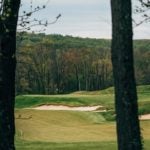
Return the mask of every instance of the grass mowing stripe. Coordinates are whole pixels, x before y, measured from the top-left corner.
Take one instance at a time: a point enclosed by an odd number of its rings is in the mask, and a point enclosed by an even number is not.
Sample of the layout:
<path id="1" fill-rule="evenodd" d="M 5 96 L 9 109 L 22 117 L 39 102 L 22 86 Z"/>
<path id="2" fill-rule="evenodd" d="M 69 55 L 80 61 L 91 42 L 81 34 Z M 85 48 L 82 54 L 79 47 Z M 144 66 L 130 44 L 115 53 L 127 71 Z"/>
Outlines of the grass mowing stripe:
<path id="1" fill-rule="evenodd" d="M 99 150 L 97 149 L 104 150 L 116 150 L 117 146 L 116 148 L 116 142 L 110 142 L 112 141 L 106 142 L 83 142 L 67 143 L 56 143 L 40 142 L 34 142 L 20 141 L 18 142 L 17 140 L 16 144 L 16 148 L 17 146 L 16 150 L 30 150 L 28 149 L 37 150 Z"/>

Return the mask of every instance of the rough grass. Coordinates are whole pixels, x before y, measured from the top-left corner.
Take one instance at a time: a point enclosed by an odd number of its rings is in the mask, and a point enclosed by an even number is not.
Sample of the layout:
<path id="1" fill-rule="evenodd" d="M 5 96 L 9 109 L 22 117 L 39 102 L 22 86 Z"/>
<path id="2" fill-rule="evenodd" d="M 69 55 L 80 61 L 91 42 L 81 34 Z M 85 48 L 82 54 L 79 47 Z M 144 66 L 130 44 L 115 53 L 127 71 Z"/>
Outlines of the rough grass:
<path id="1" fill-rule="evenodd" d="M 71 106 L 88 106 L 99 105 L 103 105 L 109 107 L 113 105 L 113 96 L 112 94 L 94 95 L 83 95 L 73 94 L 69 94 L 67 95 L 25 95 L 17 96 L 16 99 L 16 108 L 20 108 L 33 107 L 44 104 L 64 105 Z"/>
<path id="2" fill-rule="evenodd" d="M 110 110 L 114 110 L 114 96 L 113 91 L 114 91 L 113 87 L 100 91 L 96 91 L 88 92 L 85 91 L 75 92 L 71 94 L 55 95 L 21 95 L 16 97 L 16 102 L 15 107 L 18 108 L 25 108 L 34 107 L 45 104 L 63 105 L 72 106 L 84 106 L 103 105 L 106 109 Z M 147 86 L 138 86 L 138 92 L 139 110 L 139 114 L 143 114 L 150 113 L 150 85 L 145 85 Z"/>
<path id="3" fill-rule="evenodd" d="M 108 94 L 114 94 L 114 87 L 110 87 L 108 88 L 103 90 L 95 91 L 84 91 L 74 92 L 74 94 L 80 94 L 83 95 L 81 94 L 86 95 L 84 94 L 89 95 L 93 95 Z M 150 93 L 150 85 L 141 85 L 137 86 L 137 92 L 140 93 Z"/>

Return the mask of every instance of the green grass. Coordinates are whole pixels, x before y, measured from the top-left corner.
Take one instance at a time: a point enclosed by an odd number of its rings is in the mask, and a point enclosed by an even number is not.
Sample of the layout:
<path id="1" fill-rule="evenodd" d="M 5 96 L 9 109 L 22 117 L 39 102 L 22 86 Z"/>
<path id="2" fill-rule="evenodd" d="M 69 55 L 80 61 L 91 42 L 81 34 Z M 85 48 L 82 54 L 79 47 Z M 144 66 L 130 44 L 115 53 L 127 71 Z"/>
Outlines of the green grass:
<path id="1" fill-rule="evenodd" d="M 33 142 L 21 141 L 17 141 L 16 144 L 16 150 L 117 150 L 117 146 L 116 142 L 112 141 L 114 142 L 108 141 L 110 142 L 84 142 L 68 143 L 58 143 L 42 142 Z M 150 144 L 150 140 L 146 140 L 144 143 L 144 150 L 149 150 Z"/>
<path id="2" fill-rule="evenodd" d="M 146 101 L 148 102 L 140 102 L 139 105 L 139 115 L 148 114 L 150 113 L 150 101 Z"/>
<path id="3" fill-rule="evenodd" d="M 66 105 L 69 106 L 85 106 L 100 105 L 104 105 L 108 107 L 112 106 L 113 102 L 113 96 L 112 94 L 94 95 L 83 95 L 73 94 L 69 94 L 67 95 L 25 95 L 17 96 L 16 99 L 16 108 L 20 108 L 33 107 L 44 104 Z"/>
<path id="4" fill-rule="evenodd" d="M 72 106 L 84 106 L 103 105 L 106 109 L 110 110 L 114 110 L 114 96 L 113 92 L 114 90 L 112 87 L 101 91 L 97 91 L 87 92 L 85 91 L 75 92 L 71 94 L 53 95 L 21 95 L 16 97 L 16 102 L 15 107 L 18 108 L 25 108 L 34 107 L 45 104 L 63 105 Z M 137 91 L 138 89 L 139 108 L 139 114 L 143 114 L 150 113 L 150 85 L 145 85 L 147 86 L 138 86 Z"/>
<path id="5" fill-rule="evenodd" d="M 16 150 L 117 150 L 117 146 L 116 142 L 112 141 L 114 142 L 108 141 L 110 142 L 84 142 L 68 143 L 58 143 L 42 142 L 33 142 L 21 141 L 17 141 L 16 144 Z M 150 140 L 146 140 L 144 143 L 144 150 L 149 150 L 150 144 Z"/>
<path id="6" fill-rule="evenodd" d="M 115 121 L 116 119 L 116 115 L 114 110 L 106 112 L 101 112 L 101 114 L 105 119 L 107 121 Z"/>
<path id="7" fill-rule="evenodd" d="M 114 100 L 113 89 L 112 87 L 102 91 L 84 92 L 86 91 L 76 92 L 71 94 L 61 95 L 22 95 L 16 97 L 16 109 L 15 113 L 16 119 L 16 146 L 17 150 L 100 150 L 117 150 L 116 140 L 115 121 Z M 65 111 L 39 111 L 41 110 L 22 109 L 41 105 L 44 104 L 49 104 L 75 106 L 83 106 L 102 105 L 106 108 L 112 110 L 110 111 L 101 113 L 99 112 L 87 112 Z M 150 113 L 150 85 L 146 86 L 138 86 L 139 107 L 139 113 L 142 114 Z M 144 138 L 144 144 L 145 150 L 148 150 L 150 146 L 150 121 L 141 121 L 141 127 L 142 135 Z"/>
<path id="8" fill-rule="evenodd" d="M 108 94 L 113 94 L 114 92 L 114 87 L 110 87 L 108 88 L 103 90 L 95 91 L 85 91 L 73 92 L 76 94 L 86 95 L 84 94 L 88 95 L 93 95 Z M 137 86 L 137 92 L 140 93 L 150 93 L 150 85 L 141 85 Z"/>
<path id="9" fill-rule="evenodd" d="M 112 146 L 112 150 L 116 148 L 116 139 L 115 122 L 110 122 L 106 121 L 104 117 L 100 113 L 92 112 L 86 112 L 64 111 L 49 111 L 29 110 L 25 110 L 19 109 L 21 110 L 16 110 L 16 145 L 18 150 L 31 149 L 35 150 L 46 149 L 74 150 L 79 147 L 79 150 L 84 150 L 88 149 L 95 150 L 99 148 L 103 150 L 107 150 Z M 150 121 L 142 121 L 141 123 L 142 133 L 145 141 L 150 141 L 150 128 L 148 128 L 150 125 Z M 148 142 L 146 142 L 145 146 L 148 147 Z M 29 119 L 29 116 L 33 117 Z"/>
<path id="10" fill-rule="evenodd" d="M 115 131 L 113 130 L 115 125 L 114 123 L 108 123 L 106 122 L 104 117 L 100 114 L 95 112 L 87 112 L 65 111 L 54 111 L 22 110 L 17 110 L 16 113 L 16 118 L 20 119 L 16 119 L 17 135 L 20 139 L 34 141 L 47 141 L 56 142 L 76 142 L 95 141 L 99 140 L 106 141 L 115 140 Z M 30 117 L 28 116 L 32 116 L 32 118 L 30 119 L 26 119 Z M 102 132 L 97 132 L 97 131 L 101 131 Z M 20 118 L 17 116 L 21 116 Z"/>
<path id="11" fill-rule="evenodd" d="M 112 149 L 110 150 L 115 150 L 117 149 L 116 142 L 83 142 L 67 143 L 58 143 L 42 142 L 31 142 L 23 141 L 20 141 L 16 142 L 17 149 L 15 150 L 108 150 Z"/>
<path id="12" fill-rule="evenodd" d="M 149 93 L 150 95 L 150 85 L 139 85 L 141 86 L 137 86 L 137 92 L 140 93 Z"/>

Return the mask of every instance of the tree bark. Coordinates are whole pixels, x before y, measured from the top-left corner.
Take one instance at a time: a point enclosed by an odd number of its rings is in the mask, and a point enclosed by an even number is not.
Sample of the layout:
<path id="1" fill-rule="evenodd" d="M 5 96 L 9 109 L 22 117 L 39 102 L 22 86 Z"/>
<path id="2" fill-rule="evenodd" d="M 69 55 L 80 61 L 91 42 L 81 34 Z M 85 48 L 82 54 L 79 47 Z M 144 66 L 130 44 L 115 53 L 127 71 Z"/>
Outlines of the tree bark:
<path id="1" fill-rule="evenodd" d="M 132 30 L 131 8 L 131 0 L 111 0 L 112 20 L 113 33 L 112 34 L 112 60 L 114 77 L 115 87 L 115 102 L 117 118 L 117 127 L 118 145 L 118 149 L 121 150 L 141 150 L 142 148 L 141 140 L 140 135 L 140 130 L 138 116 L 138 111 L 137 96 L 135 79 L 134 75 L 133 58 L 133 51 Z"/>
<path id="2" fill-rule="evenodd" d="M 14 117 L 14 113 L 15 93 L 15 76 L 16 60 L 15 56 L 16 46 L 16 30 L 18 17 L 18 13 L 20 5 L 20 0 L 5 0 L 4 2 L 3 9 L 3 13 L 0 17 L 1 18 L 0 23 L 1 32 L 0 45 L 0 150 L 13 150 L 15 149 L 14 142 L 15 128 Z"/>

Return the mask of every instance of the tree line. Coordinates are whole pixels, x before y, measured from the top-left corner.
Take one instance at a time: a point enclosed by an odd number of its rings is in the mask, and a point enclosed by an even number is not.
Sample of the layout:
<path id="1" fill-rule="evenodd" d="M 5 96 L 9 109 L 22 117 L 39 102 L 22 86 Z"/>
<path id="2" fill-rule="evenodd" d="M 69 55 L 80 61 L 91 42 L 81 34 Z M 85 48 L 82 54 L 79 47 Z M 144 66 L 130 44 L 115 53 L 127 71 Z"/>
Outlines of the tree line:
<path id="1" fill-rule="evenodd" d="M 57 35 L 51 35 L 28 33 L 24 33 L 21 42 L 19 38 L 20 34 L 18 33 L 17 55 L 18 59 L 16 75 L 16 88 L 17 94 L 26 94 L 30 93 L 35 94 L 35 93 L 48 94 L 69 93 L 68 92 L 84 90 L 88 91 L 97 90 L 103 89 L 113 85 L 113 80 L 111 59 L 111 55 L 110 48 L 111 42 L 110 40 L 100 39 L 80 38 L 76 37 Z M 150 84 L 149 75 L 149 59 L 150 53 L 150 40 L 135 40 L 134 43 L 135 67 L 135 71 L 137 82 L 137 84 Z"/>

